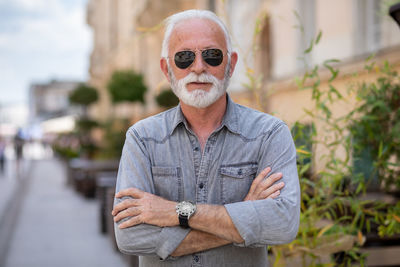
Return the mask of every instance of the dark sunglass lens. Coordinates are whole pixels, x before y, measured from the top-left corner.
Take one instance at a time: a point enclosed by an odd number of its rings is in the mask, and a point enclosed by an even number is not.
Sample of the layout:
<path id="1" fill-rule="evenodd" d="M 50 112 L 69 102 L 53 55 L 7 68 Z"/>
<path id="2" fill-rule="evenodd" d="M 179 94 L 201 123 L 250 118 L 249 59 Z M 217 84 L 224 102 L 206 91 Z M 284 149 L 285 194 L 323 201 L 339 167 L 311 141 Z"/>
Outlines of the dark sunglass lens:
<path id="1" fill-rule="evenodd" d="M 184 69 L 190 66 L 193 62 L 195 58 L 195 53 L 191 51 L 182 51 L 176 53 L 174 59 L 175 63 L 178 68 Z"/>
<path id="2" fill-rule="evenodd" d="M 221 64 L 223 60 L 223 54 L 221 50 L 219 49 L 207 49 L 202 52 L 202 56 L 205 62 L 210 65 L 213 66 L 217 66 Z"/>

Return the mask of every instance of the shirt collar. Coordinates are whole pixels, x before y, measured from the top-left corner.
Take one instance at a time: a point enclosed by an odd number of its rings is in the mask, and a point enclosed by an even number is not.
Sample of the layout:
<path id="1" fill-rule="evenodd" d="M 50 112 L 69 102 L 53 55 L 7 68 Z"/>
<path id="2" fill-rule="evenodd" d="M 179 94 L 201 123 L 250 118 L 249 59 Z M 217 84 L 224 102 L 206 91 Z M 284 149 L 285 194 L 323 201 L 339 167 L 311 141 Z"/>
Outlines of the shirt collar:
<path id="1" fill-rule="evenodd" d="M 227 100 L 227 106 L 224 117 L 222 121 L 221 125 L 218 129 L 222 128 L 223 126 L 227 127 L 228 130 L 234 133 L 239 133 L 238 121 L 237 108 L 237 104 L 233 102 L 228 94 L 226 94 Z M 182 123 L 184 124 L 187 130 L 189 130 L 189 128 L 186 120 L 181 109 L 181 105 L 179 103 L 178 105 L 175 109 L 175 113 L 173 117 L 173 121 L 171 125 L 172 126 L 170 134 Z"/>
<path id="2" fill-rule="evenodd" d="M 225 126 L 229 129 L 228 130 L 234 133 L 239 133 L 238 117 L 237 110 L 237 104 L 233 102 L 229 95 L 227 93 L 227 106 L 226 110 L 221 126 Z"/>

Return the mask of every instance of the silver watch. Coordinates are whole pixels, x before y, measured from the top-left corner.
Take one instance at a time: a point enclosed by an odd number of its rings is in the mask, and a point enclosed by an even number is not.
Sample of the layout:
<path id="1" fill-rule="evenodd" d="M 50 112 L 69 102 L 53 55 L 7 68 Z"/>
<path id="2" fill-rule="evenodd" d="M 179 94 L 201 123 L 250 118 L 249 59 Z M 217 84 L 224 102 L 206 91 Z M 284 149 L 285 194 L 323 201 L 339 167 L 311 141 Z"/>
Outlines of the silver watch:
<path id="1" fill-rule="evenodd" d="M 176 211 L 178 215 L 180 226 L 184 228 L 189 228 L 189 224 L 188 223 L 189 219 L 196 211 L 196 204 L 193 203 L 189 201 L 182 201 L 176 205 Z"/>

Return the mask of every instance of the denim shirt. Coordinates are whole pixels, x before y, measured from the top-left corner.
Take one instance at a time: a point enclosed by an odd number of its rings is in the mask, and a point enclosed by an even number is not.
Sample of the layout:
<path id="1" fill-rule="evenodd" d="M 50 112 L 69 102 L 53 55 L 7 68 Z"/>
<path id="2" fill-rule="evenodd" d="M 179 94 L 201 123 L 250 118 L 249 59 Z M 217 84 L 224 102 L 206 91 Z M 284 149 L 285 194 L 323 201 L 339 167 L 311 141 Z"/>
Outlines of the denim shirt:
<path id="1" fill-rule="evenodd" d="M 115 224 L 115 233 L 118 246 L 123 253 L 139 255 L 140 266 L 268 266 L 267 245 L 281 244 L 291 242 L 298 232 L 300 209 L 300 193 L 296 162 L 296 150 L 289 130 L 285 123 L 270 115 L 236 104 L 227 95 L 227 108 L 221 126 L 210 135 L 202 151 L 197 137 L 187 124 L 179 105 L 167 111 L 140 121 L 132 126 L 127 132 L 119 168 L 116 191 L 131 187 L 135 187 L 173 201 L 189 200 L 198 203 L 224 205 L 235 226 L 245 243 L 240 244 L 232 244 L 182 257 L 169 256 L 179 245 L 190 230 L 179 227 L 160 227 L 144 224 L 120 230 Z M 267 166 L 272 167 L 272 172 L 282 172 L 285 185 L 278 198 L 253 201 L 243 201 L 248 192 L 253 180 Z M 122 200 L 115 199 L 115 204 Z"/>

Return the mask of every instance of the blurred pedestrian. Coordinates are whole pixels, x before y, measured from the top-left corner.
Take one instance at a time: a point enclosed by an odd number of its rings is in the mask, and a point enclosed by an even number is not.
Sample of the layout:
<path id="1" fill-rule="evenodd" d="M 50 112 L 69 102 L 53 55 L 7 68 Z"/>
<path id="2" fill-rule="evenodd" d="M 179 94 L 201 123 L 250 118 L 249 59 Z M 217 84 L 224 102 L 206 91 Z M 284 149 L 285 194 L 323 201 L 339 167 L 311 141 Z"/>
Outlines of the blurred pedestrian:
<path id="1" fill-rule="evenodd" d="M 4 173 L 5 161 L 5 150 L 6 144 L 4 139 L 1 135 L 0 138 L 0 174 L 2 174 Z"/>
<path id="2" fill-rule="evenodd" d="M 18 173 L 21 160 L 23 157 L 23 153 L 24 141 L 23 134 L 21 129 L 20 128 L 14 138 L 14 146 L 15 150 L 16 162 L 17 173 Z"/>

